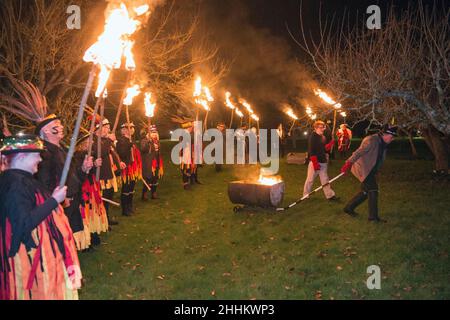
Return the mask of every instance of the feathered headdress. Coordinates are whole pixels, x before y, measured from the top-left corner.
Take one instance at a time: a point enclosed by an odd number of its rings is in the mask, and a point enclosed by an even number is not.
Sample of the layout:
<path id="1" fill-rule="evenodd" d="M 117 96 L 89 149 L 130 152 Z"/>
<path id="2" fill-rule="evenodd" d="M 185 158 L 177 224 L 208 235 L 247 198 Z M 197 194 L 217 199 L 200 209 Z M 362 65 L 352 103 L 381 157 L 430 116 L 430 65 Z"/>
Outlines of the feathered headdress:
<path id="1" fill-rule="evenodd" d="M 188 128 L 193 126 L 194 124 L 194 120 L 191 118 L 186 117 L 182 116 L 173 116 L 171 119 L 173 122 L 178 123 L 180 124 L 182 128 Z"/>
<path id="2" fill-rule="evenodd" d="M 20 117 L 33 122 L 36 124 L 35 134 L 39 134 L 39 132 L 45 125 L 59 118 L 54 114 L 47 114 L 48 110 L 48 107 L 46 99 L 41 93 L 39 89 L 29 81 L 24 81 L 12 78 L 10 78 L 12 86 L 18 98 L 10 96 L 4 94 L 0 94 L 0 100 L 8 103 L 8 105 L 0 104 L 0 108 L 8 111 Z"/>

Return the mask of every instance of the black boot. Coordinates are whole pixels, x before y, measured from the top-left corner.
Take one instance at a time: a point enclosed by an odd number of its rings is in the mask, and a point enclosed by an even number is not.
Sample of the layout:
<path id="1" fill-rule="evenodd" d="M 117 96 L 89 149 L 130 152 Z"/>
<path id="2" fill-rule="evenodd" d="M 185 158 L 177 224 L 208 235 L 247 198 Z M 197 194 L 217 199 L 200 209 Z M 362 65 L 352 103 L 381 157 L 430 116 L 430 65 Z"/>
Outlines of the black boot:
<path id="1" fill-rule="evenodd" d="M 367 195 L 365 192 L 361 191 L 352 198 L 347 204 L 344 208 L 343 211 L 353 217 L 357 216 L 359 214 L 353 210 L 357 209 L 355 208 L 358 206 L 367 199 Z"/>
<path id="2" fill-rule="evenodd" d="M 121 199 L 122 215 L 126 216 L 130 216 L 128 200 L 128 195 L 121 194 Z"/>
<path id="3" fill-rule="evenodd" d="M 92 246 L 97 246 L 101 244 L 101 240 L 98 234 L 96 233 L 91 233 L 91 242 Z"/>
<path id="4" fill-rule="evenodd" d="M 369 215 L 369 216 L 368 220 L 372 222 L 387 222 L 386 220 L 382 219 L 379 218 L 378 211 L 378 192 L 379 191 L 375 190 L 373 191 L 369 191 L 368 194 Z"/>
<path id="5" fill-rule="evenodd" d="M 134 214 L 135 212 L 134 208 L 133 203 L 134 192 L 129 195 L 128 196 L 128 210 L 130 215 Z"/>
<path id="6" fill-rule="evenodd" d="M 142 191 L 142 195 L 141 200 L 145 202 L 146 201 L 148 201 L 148 197 L 147 194 L 148 190 L 147 187 L 144 186 Z"/>

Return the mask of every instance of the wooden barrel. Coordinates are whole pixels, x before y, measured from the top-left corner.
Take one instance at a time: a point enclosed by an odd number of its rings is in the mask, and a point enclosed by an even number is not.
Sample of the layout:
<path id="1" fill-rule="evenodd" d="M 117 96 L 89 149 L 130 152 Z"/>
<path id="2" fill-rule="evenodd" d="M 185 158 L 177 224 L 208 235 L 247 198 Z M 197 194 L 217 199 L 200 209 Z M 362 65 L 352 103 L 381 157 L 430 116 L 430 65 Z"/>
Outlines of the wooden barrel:
<path id="1" fill-rule="evenodd" d="M 228 184 L 228 195 L 231 202 L 235 204 L 263 207 L 278 207 L 283 200 L 285 184 L 281 181 L 273 185 L 266 185 L 253 181 L 248 181 L 242 180 L 240 181 L 233 181 Z"/>

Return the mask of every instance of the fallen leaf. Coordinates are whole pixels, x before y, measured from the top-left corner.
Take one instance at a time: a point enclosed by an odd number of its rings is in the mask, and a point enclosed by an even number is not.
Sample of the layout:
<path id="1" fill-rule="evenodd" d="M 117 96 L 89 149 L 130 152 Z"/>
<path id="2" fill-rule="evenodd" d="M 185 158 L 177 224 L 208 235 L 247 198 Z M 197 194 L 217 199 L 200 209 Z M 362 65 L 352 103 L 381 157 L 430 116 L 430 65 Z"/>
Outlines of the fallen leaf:
<path id="1" fill-rule="evenodd" d="M 214 290 L 212 290 L 211 293 L 212 296 L 215 296 L 216 295 L 216 291 Z"/>
<path id="2" fill-rule="evenodd" d="M 165 275 L 160 275 L 156 277 L 158 278 L 156 279 L 163 280 L 165 279 Z"/>
<path id="3" fill-rule="evenodd" d="M 232 275 L 230 274 L 232 273 L 226 272 L 221 275 L 223 276 L 227 276 L 228 277 Z"/>
<path id="4" fill-rule="evenodd" d="M 344 269 L 342 267 L 338 265 L 336 268 L 339 272 L 340 271 Z"/>
<path id="5" fill-rule="evenodd" d="M 191 221 L 189 219 L 185 219 L 184 222 L 184 224 L 191 224 Z"/>
<path id="6" fill-rule="evenodd" d="M 315 295 L 315 299 L 317 300 L 321 300 L 322 296 L 322 291 L 316 291 Z"/>

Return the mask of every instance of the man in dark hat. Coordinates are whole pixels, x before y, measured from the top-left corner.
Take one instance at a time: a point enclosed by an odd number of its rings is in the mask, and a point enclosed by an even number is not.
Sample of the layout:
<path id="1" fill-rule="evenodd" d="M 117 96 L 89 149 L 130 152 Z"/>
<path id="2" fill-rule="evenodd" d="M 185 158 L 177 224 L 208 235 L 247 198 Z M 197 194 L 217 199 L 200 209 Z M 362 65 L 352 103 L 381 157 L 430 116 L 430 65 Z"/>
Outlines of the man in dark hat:
<path id="1" fill-rule="evenodd" d="M 340 172 L 346 173 L 351 170 L 354 175 L 361 183 L 361 191 L 356 194 L 347 204 L 343 211 L 353 217 L 357 215 L 354 209 L 368 198 L 369 212 L 369 221 L 378 222 L 386 222 L 386 220 L 380 219 L 378 213 L 378 185 L 376 180 L 376 176 L 385 159 L 387 146 L 392 142 L 397 133 L 397 127 L 392 127 L 386 124 L 378 133 L 364 138 L 360 146 L 345 163 Z"/>
<path id="2" fill-rule="evenodd" d="M 96 146 L 98 139 L 100 139 L 101 147 L 100 154 L 97 156 L 97 148 L 93 148 L 94 157 L 101 159 L 100 174 L 99 180 L 102 191 L 102 197 L 109 200 L 113 199 L 114 192 L 118 192 L 118 185 L 116 175 L 116 171 L 122 170 L 127 166 L 121 160 L 115 148 L 115 134 L 110 132 L 111 128 L 109 120 L 104 117 L 102 124 L 99 124 L 95 127 L 97 128 L 95 138 L 93 145 Z M 109 203 L 105 201 L 104 205 L 107 213 L 109 225 L 117 225 L 118 221 L 114 220 L 109 214 Z"/>
<path id="3" fill-rule="evenodd" d="M 123 123 L 121 126 L 121 135 L 118 139 L 116 148 L 121 160 L 125 163 L 126 167 L 122 169 L 121 176 L 122 180 L 121 199 L 122 214 L 126 216 L 132 215 L 133 211 L 133 198 L 136 181 L 140 179 L 142 174 L 142 166 L 140 153 L 133 140 L 133 136 L 135 132 L 135 127 L 133 123 Z"/>
<path id="4" fill-rule="evenodd" d="M 48 190 L 53 190 L 59 183 L 65 163 L 67 152 L 67 148 L 61 143 L 64 136 L 64 128 L 59 117 L 54 114 L 50 114 L 37 124 L 35 131 L 36 135 L 39 135 L 44 142 L 45 150 L 42 154 L 42 161 L 39 165 L 39 169 L 36 175 L 39 181 L 45 185 Z M 73 161 L 71 163 L 67 184 L 68 188 L 67 193 L 67 197 L 63 205 L 64 211 L 68 218 L 77 243 L 81 243 L 84 236 L 84 229 L 83 222 L 80 210 L 82 183 L 86 176 L 93 166 L 93 161 L 92 157 L 85 157 L 83 162 Z"/>
<path id="5" fill-rule="evenodd" d="M 191 141 L 185 147 L 181 149 L 180 154 L 180 170 L 182 174 L 183 188 L 186 190 L 190 189 L 190 186 L 196 183 L 200 184 L 197 177 L 197 173 L 198 167 L 195 160 L 195 155 L 194 132 L 194 123 L 189 120 L 184 121 L 186 122 L 181 123 L 181 127 L 191 136 Z"/>
<path id="6" fill-rule="evenodd" d="M 161 153 L 160 145 L 159 136 L 157 129 L 155 125 L 151 125 L 149 131 L 142 139 L 140 143 L 140 147 L 142 159 L 142 174 L 143 178 L 148 185 L 151 189 L 151 199 L 158 199 L 156 192 L 159 178 L 161 178 L 163 174 L 163 161 Z M 147 193 L 149 190 L 145 184 L 142 191 L 142 201 L 148 201 Z"/>
<path id="7" fill-rule="evenodd" d="M 224 122 L 219 122 L 217 125 L 217 129 L 222 133 L 223 149 L 223 156 L 225 156 L 226 148 L 226 126 Z M 218 172 L 222 171 L 222 163 L 215 163 L 215 168 L 216 172 Z M 222 157 L 222 162 L 223 162 L 224 157 Z"/>

